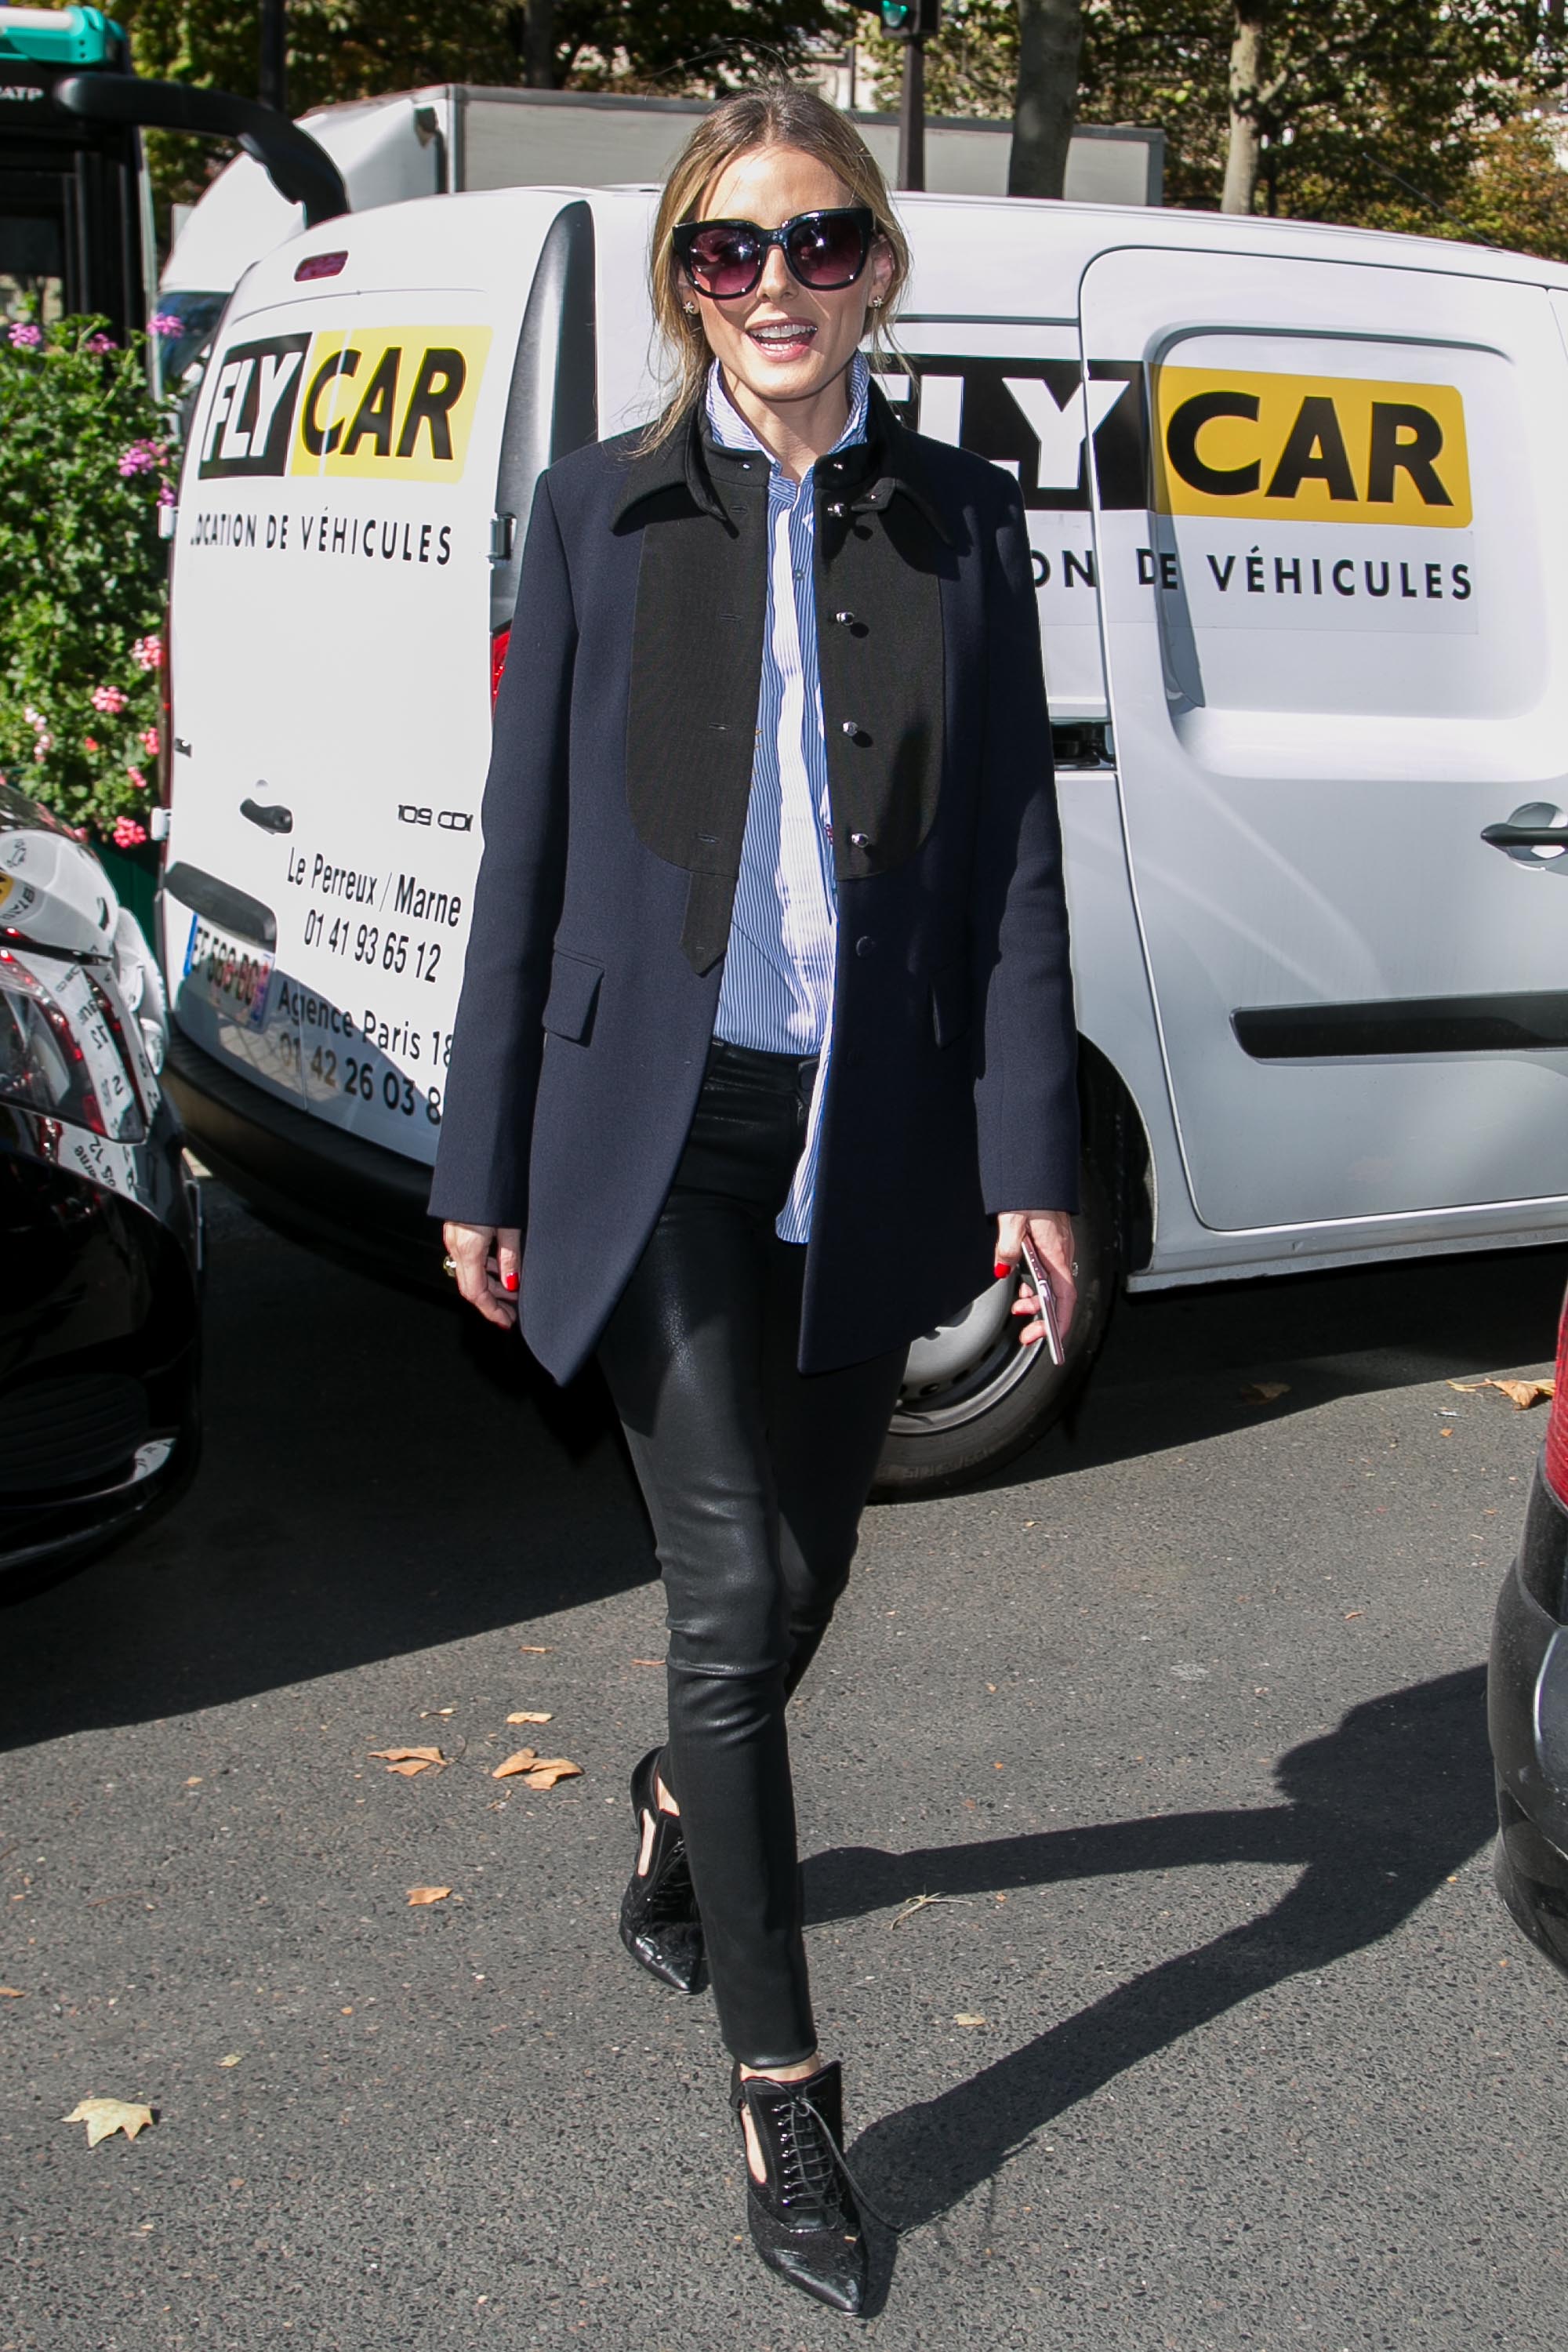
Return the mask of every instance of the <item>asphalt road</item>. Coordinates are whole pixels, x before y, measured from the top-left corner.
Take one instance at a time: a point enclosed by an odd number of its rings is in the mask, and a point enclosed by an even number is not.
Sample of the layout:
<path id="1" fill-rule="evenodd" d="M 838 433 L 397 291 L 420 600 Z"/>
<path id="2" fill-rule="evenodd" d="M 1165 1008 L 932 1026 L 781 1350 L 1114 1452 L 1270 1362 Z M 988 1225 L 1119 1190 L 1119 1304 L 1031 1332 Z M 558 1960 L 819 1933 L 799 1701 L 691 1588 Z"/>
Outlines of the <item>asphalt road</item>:
<path id="1" fill-rule="evenodd" d="M 868 1514 L 855 1582 L 794 1722 L 816 1980 L 825 2039 L 847 2056 L 855 2165 L 905 2234 L 882 2249 L 878 2345 L 1088 2352 L 1337 2352 L 1557 2344 L 1568 2262 L 1561 2150 L 1568 1987 L 1520 1942 L 1492 1897 L 1482 1669 L 1493 1595 L 1514 1542 L 1542 1418 L 1445 1381 L 1546 1360 L 1568 1252 L 1428 1265 L 1125 1304 L 1079 1419 L 981 1493 Z M 711 2003 L 661 1992 L 626 1960 L 613 1922 L 632 1843 L 625 1774 L 661 1726 L 661 1609 L 635 1491 L 589 1401 L 542 1402 L 477 1328 L 279 1241 L 213 1189 L 208 1450 L 197 1485 L 173 1517 L 66 1585 L 0 1614 L 4 1720 L 0 1997 L 0 2352 L 593 2347 L 602 2352 L 816 2352 L 858 2333 L 763 2274 L 750 2253 Z M 154 2127 L 89 2149 L 68 2111 L 96 2095 L 151 2104 Z M 547 1793 L 490 1777 L 527 1740 L 583 1768 Z M 431 1743 L 450 1761 L 401 1779 L 368 1751 Z M 1289 1383 L 1268 1405 L 1240 1396 L 1258 1379 Z"/>

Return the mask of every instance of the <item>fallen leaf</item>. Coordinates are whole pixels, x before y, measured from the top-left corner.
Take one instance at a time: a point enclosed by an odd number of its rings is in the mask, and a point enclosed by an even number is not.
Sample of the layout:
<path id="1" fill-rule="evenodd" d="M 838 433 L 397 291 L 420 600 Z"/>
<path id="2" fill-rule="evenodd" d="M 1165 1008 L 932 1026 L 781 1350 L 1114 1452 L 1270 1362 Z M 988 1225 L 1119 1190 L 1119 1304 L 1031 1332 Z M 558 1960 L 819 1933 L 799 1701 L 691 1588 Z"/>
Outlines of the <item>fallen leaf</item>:
<path id="1" fill-rule="evenodd" d="M 194 1776 L 186 1779 L 184 1785 L 188 1788 L 202 1785 L 203 1776 Z"/>
<path id="2" fill-rule="evenodd" d="M 534 1768 L 539 1761 L 536 1749 L 527 1747 L 508 1757 L 492 1772 L 492 1778 L 504 1778 L 521 1774 Z"/>
<path id="3" fill-rule="evenodd" d="M 1458 1392 L 1470 1393 L 1478 1392 L 1490 1384 L 1487 1379 L 1474 1381 L 1449 1380 L 1446 1384 Z"/>
<path id="4" fill-rule="evenodd" d="M 531 1724 L 543 1725 L 552 1719 L 552 1713 L 534 1711 L 519 1711 L 508 1715 L 506 1720 L 509 1725 Z"/>
<path id="5" fill-rule="evenodd" d="M 417 1886 L 408 1890 L 407 1902 L 410 1906 L 426 1906 L 441 1902 L 450 1897 L 453 1890 L 448 1886 Z"/>
<path id="6" fill-rule="evenodd" d="M 1554 1381 L 1551 1380 L 1527 1380 L 1496 1379 L 1489 1384 L 1508 1396 L 1516 1410 L 1528 1410 L 1542 1402 L 1551 1400 L 1554 1392 Z"/>
<path id="7" fill-rule="evenodd" d="M 629 1661 L 634 1666 L 647 1667 L 658 1667 L 664 1665 L 666 1661 L 662 1659 L 634 1657 Z"/>
<path id="8" fill-rule="evenodd" d="M 221 2068 L 231 2069 L 242 2063 L 242 2053 L 230 2053 L 220 2059 L 217 2063 Z"/>
<path id="9" fill-rule="evenodd" d="M 527 1644 L 519 1645 L 521 1654 L 528 1654 L 543 1655 L 549 1654 L 549 1645 Z"/>
<path id="10" fill-rule="evenodd" d="M 980 2013 L 969 2012 L 962 2012 L 955 2015 L 952 2021 L 959 2026 L 968 2028 L 985 2027 L 989 2022 L 988 2019 Z"/>
<path id="11" fill-rule="evenodd" d="M 1345 1622 L 1350 1622 L 1363 1615 L 1365 1612 L 1359 1610 L 1355 1610 L 1345 1613 Z"/>
<path id="12" fill-rule="evenodd" d="M 374 1757 L 386 1760 L 388 1771 L 403 1777 L 411 1777 L 431 1767 L 444 1767 L 447 1761 L 439 1747 L 404 1747 L 368 1752 Z"/>
<path id="13" fill-rule="evenodd" d="M 522 1776 L 526 1785 L 532 1789 L 547 1790 L 552 1787 L 561 1780 L 571 1777 L 581 1777 L 582 1769 L 566 1759 L 544 1759 Z"/>
<path id="14" fill-rule="evenodd" d="M 154 2119 L 151 2107 L 113 2098 L 90 2098 L 82 2100 L 70 2115 L 61 2120 L 67 2123 L 86 2123 L 89 2148 L 117 2131 L 123 2131 L 128 2139 L 133 2140 L 142 2129 L 152 2125 Z"/>
<path id="15" fill-rule="evenodd" d="M 1264 1403 L 1275 1401 L 1289 1391 L 1289 1383 L 1275 1381 L 1260 1381 L 1243 1385 L 1237 1393 L 1241 1401 L 1251 1403 Z"/>
<path id="16" fill-rule="evenodd" d="M 0 1985 L 0 1998 L 18 1999 L 26 1997 L 24 1990 L 7 1985 Z"/>
<path id="17" fill-rule="evenodd" d="M 953 1902 L 962 1903 L 968 1899 L 939 1894 L 923 1893 L 911 1898 L 897 1912 L 889 1922 L 890 1927 L 895 1927 L 925 1907 L 940 1903 Z"/>

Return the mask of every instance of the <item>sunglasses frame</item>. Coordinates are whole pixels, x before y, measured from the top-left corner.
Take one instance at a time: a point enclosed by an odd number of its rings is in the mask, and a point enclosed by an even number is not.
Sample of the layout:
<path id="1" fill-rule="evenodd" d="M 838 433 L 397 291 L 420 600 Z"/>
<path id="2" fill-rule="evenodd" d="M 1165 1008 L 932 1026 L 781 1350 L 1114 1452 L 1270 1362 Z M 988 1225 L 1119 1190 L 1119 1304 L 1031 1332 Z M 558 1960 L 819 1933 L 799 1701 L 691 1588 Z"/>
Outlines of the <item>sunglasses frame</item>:
<path id="1" fill-rule="evenodd" d="M 807 292 L 842 291 L 858 282 L 864 273 L 879 232 L 876 215 L 868 205 L 837 207 L 817 207 L 795 215 L 772 231 L 751 220 L 725 217 L 679 224 L 670 231 L 673 252 L 695 291 L 705 299 L 724 302 L 747 299 L 762 281 L 770 249 L 778 247 L 791 278 Z M 805 224 L 852 218 L 861 229 L 861 254 L 850 275 L 831 284 L 814 284 L 798 274 L 790 257 L 788 238 Z M 721 228 L 744 232 L 759 241 L 754 276 L 745 286 L 722 295 L 709 291 L 700 282 L 689 257 L 694 239 L 703 231 Z"/>

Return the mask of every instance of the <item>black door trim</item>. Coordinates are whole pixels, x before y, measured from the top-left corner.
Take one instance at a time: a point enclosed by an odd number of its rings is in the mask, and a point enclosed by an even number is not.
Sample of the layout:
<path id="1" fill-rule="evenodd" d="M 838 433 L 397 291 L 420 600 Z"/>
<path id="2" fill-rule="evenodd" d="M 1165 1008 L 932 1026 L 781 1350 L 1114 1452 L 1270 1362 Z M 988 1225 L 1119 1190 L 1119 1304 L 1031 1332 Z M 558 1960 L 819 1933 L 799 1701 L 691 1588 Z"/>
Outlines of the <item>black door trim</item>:
<path id="1" fill-rule="evenodd" d="M 1254 1059 L 1336 1058 L 1485 1052 L 1568 1050 L 1568 990 L 1237 1009 L 1230 1017 L 1234 1034 L 1245 1052 Z"/>

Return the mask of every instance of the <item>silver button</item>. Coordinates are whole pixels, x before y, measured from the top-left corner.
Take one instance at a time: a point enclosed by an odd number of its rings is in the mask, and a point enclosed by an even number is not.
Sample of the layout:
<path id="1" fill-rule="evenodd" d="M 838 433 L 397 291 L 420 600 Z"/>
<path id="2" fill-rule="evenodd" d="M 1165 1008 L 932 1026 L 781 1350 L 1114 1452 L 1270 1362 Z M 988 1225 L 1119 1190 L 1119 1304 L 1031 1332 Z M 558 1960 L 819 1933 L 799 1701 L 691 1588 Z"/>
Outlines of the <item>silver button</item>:
<path id="1" fill-rule="evenodd" d="M 866 833 L 857 831 L 850 834 L 849 840 L 852 846 L 861 849 L 867 849 L 870 845 L 870 837 Z"/>
<path id="2" fill-rule="evenodd" d="M 852 739 L 858 738 L 861 731 L 858 722 L 851 719 L 847 719 L 841 723 L 841 731 L 844 735 Z"/>
<path id="3" fill-rule="evenodd" d="M 847 511 L 845 504 L 841 501 L 835 501 L 828 505 L 827 511 L 830 516 L 840 519 Z"/>
<path id="4" fill-rule="evenodd" d="M 856 624 L 856 616 L 851 611 L 844 610 L 835 613 L 833 617 L 837 625 L 851 626 Z"/>
<path id="5" fill-rule="evenodd" d="M 868 935 L 863 935 L 855 941 L 855 951 L 858 957 L 864 958 L 875 952 L 876 940 Z"/>

